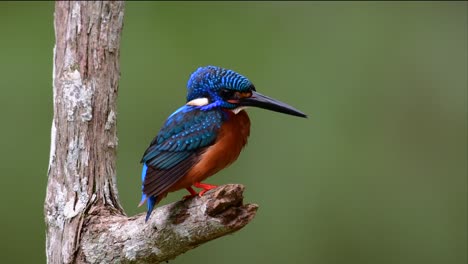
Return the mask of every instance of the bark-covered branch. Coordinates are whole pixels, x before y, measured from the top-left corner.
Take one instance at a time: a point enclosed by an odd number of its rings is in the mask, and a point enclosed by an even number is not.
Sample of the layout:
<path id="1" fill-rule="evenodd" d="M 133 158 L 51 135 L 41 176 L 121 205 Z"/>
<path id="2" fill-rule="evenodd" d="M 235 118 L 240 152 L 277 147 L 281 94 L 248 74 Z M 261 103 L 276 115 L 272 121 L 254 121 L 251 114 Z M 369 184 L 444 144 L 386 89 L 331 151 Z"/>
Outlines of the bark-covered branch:
<path id="1" fill-rule="evenodd" d="M 89 263 L 157 263 L 169 260 L 208 241 L 234 232 L 245 226 L 255 215 L 258 206 L 251 204 L 243 205 L 243 185 L 231 184 L 221 186 L 208 192 L 202 197 L 198 197 L 174 203 L 158 208 L 153 214 L 149 221 L 145 224 L 145 213 L 134 217 L 116 216 L 115 215 L 91 217 L 82 239 L 82 246 L 83 254 Z"/>
<path id="2" fill-rule="evenodd" d="M 195 198 L 165 206 L 156 209 L 148 223 L 144 222 L 143 215 L 128 218 L 124 213 L 118 198 L 115 164 L 116 160 L 117 138 L 116 124 L 117 118 L 116 102 L 118 93 L 120 45 L 124 14 L 124 3 L 120 1 L 111 2 L 93 1 L 56 1 L 54 22 L 56 43 L 54 48 L 53 75 L 54 114 L 51 132 L 51 143 L 47 190 L 44 208 L 46 227 L 46 253 L 48 263 L 155 263 L 170 259 L 205 242 L 240 229 L 254 217 L 257 205 L 242 205 L 243 186 L 239 185 L 226 185 L 211 191 L 201 198 Z"/>

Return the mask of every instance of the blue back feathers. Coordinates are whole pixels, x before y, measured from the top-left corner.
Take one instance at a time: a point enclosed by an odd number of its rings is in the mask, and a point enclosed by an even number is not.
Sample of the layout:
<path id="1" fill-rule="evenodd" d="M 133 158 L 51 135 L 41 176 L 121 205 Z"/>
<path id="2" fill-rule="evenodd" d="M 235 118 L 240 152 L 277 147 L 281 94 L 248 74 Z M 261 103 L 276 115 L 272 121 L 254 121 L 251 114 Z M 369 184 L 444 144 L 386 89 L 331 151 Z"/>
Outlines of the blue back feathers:
<path id="1" fill-rule="evenodd" d="M 232 70 L 214 66 L 199 67 L 195 72 L 194 71 L 191 75 L 187 85 L 187 102 L 197 98 L 208 97 L 214 97 L 219 89 L 225 88 L 242 92 L 244 91 L 248 91 L 253 85 L 246 77 Z"/>
<path id="2" fill-rule="evenodd" d="M 216 139 L 218 129 L 221 127 L 224 117 L 224 113 L 217 111 L 197 111 L 197 107 L 193 106 L 183 106 L 168 118 L 155 139 L 151 142 L 150 146 L 146 151 L 141 161 L 159 169 L 169 169 L 176 165 L 181 161 L 187 158 L 194 151 L 209 145 Z"/>

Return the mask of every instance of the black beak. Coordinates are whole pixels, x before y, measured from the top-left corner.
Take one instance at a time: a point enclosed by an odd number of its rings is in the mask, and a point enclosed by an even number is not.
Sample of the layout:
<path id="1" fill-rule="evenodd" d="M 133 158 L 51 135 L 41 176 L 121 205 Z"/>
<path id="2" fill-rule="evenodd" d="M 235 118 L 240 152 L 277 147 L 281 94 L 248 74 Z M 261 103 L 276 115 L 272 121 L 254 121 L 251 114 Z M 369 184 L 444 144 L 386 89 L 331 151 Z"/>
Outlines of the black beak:
<path id="1" fill-rule="evenodd" d="M 248 106 L 257 107 L 273 111 L 291 115 L 306 118 L 307 115 L 291 106 L 279 101 L 261 94 L 252 90 L 252 96 L 250 97 L 243 98 L 238 101 L 241 106 Z"/>

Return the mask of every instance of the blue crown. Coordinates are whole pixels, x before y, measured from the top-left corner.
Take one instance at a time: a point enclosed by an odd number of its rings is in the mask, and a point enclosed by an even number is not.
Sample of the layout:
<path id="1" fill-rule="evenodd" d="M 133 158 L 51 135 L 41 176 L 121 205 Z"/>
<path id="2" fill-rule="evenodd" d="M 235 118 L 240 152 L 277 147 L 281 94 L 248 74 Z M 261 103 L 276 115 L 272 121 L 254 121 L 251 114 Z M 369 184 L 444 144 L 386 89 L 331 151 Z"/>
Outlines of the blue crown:
<path id="1" fill-rule="evenodd" d="M 234 71 L 227 69 L 219 67 L 213 66 L 207 66 L 205 67 L 201 67 L 191 74 L 190 78 L 187 85 L 187 101 L 189 101 L 197 98 L 206 97 L 211 93 L 209 92 L 215 92 L 221 88 L 225 88 L 240 91 L 248 91 L 252 84 L 247 78 L 240 74 Z"/>

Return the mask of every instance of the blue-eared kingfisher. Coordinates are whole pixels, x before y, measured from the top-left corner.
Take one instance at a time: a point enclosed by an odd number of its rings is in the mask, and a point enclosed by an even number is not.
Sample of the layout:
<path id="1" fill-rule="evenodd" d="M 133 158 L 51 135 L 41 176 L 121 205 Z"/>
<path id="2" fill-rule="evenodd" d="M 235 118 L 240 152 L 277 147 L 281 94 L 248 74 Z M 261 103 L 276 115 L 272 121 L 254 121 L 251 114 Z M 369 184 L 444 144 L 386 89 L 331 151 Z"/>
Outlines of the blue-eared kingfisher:
<path id="1" fill-rule="evenodd" d="M 207 191 L 218 186 L 202 183 L 202 181 L 228 166 L 237 159 L 241 151 L 246 144 L 250 133 L 250 120 L 244 108 L 251 107 L 257 107 L 300 117 L 308 117 L 304 113 L 282 102 L 258 93 L 252 82 L 241 74 L 231 70 L 214 66 L 199 67 L 188 79 L 186 104 L 178 109 L 168 117 L 157 135 L 146 150 L 141 160 L 143 165 L 142 174 L 142 198 L 139 206 L 147 202 L 147 222 L 155 205 L 159 203 L 167 194 L 185 188 L 191 193 L 185 197 L 201 196 Z M 202 189 L 198 194 L 192 186 Z"/>

